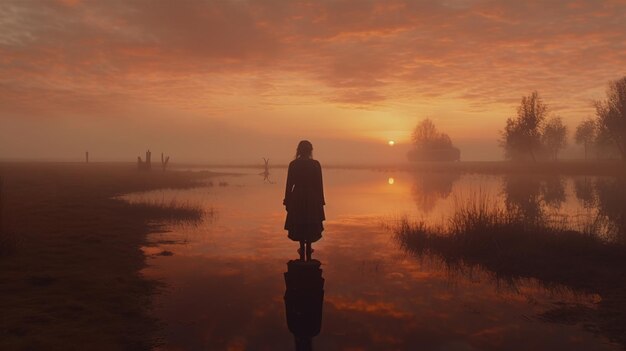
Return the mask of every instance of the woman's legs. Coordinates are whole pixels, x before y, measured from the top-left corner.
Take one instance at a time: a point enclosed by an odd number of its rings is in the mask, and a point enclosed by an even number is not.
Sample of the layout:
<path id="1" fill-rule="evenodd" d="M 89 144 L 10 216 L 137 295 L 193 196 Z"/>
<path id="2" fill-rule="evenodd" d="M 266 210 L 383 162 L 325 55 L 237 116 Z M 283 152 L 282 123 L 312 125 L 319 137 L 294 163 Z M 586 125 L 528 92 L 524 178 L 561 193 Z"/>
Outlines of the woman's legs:
<path id="1" fill-rule="evenodd" d="M 300 260 L 304 260 L 305 254 L 305 243 L 304 241 L 300 241 L 300 247 L 298 251 L 298 252 L 300 256 Z"/>
<path id="2" fill-rule="evenodd" d="M 308 262 L 311 258 L 312 251 L 313 251 L 311 247 L 311 243 L 310 242 L 306 242 L 306 259 Z"/>

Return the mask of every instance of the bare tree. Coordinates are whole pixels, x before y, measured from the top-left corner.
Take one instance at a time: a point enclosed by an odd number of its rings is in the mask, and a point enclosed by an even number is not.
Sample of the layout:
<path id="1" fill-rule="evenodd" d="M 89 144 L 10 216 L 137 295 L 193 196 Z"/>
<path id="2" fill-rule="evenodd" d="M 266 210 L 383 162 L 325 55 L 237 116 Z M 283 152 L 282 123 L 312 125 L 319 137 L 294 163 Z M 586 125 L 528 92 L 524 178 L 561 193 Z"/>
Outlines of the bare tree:
<path id="1" fill-rule="evenodd" d="M 562 122 L 561 117 L 553 117 L 547 121 L 543 128 L 543 132 L 541 138 L 543 144 L 551 153 L 554 159 L 557 160 L 558 152 L 562 149 L 567 145 L 567 128 Z"/>
<path id="2" fill-rule="evenodd" d="M 593 145 L 596 137 L 596 123 L 592 119 L 588 119 L 583 121 L 577 126 L 575 134 L 575 142 L 580 145 L 582 144 L 584 146 L 585 158 L 586 160 L 588 157 L 588 150 L 590 145 Z"/>
<path id="3" fill-rule="evenodd" d="M 533 91 L 529 96 L 523 96 L 520 105 L 517 110 L 517 116 L 507 119 L 500 143 L 505 150 L 505 157 L 511 159 L 520 158 L 526 154 L 530 155 L 533 161 L 537 161 L 535 153 L 541 145 L 542 127 L 547 115 L 547 106 L 540 97 L 537 91 Z"/>
<path id="4" fill-rule="evenodd" d="M 605 132 L 612 140 L 618 149 L 623 160 L 626 161 L 626 76 L 618 80 L 610 82 L 607 91 L 607 96 L 606 100 L 596 101 L 595 104 L 598 121 L 599 133 Z"/>

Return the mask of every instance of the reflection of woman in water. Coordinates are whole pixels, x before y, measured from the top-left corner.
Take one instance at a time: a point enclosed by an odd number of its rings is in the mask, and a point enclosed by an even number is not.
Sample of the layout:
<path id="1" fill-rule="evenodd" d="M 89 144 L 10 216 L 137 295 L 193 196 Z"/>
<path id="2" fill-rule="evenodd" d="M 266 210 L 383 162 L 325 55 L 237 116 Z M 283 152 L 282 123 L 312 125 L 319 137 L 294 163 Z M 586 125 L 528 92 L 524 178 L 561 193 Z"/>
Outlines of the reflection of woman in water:
<path id="1" fill-rule="evenodd" d="M 299 259 L 303 260 L 306 252 L 306 259 L 310 261 L 312 250 L 311 243 L 320 239 L 324 228 L 322 223 L 325 219 L 324 206 L 325 204 L 323 190 L 322 173 L 320 163 L 312 158 L 312 145 L 309 141 L 303 140 L 298 145 L 295 159 L 289 164 L 285 195 L 283 203 L 286 207 L 287 213 L 285 228 L 288 232 L 288 238 L 300 242 Z"/>
<path id="2" fill-rule="evenodd" d="M 324 287 L 325 280 L 322 275 L 321 262 L 314 259 L 309 261 L 296 260 L 292 260 L 287 263 L 288 269 L 284 274 L 284 278 L 286 285 L 286 289 L 284 297 L 287 325 L 295 339 L 295 347 L 296 351 L 308 351 L 312 350 L 312 339 L 320 333 L 323 313 Z"/>

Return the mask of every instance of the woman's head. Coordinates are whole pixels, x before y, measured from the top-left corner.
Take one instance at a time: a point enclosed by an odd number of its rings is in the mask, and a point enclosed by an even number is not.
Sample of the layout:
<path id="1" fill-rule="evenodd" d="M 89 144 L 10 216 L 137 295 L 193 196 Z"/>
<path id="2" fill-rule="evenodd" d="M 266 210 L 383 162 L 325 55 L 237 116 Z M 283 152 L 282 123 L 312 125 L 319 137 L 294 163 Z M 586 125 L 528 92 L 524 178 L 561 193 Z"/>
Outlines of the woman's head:
<path id="1" fill-rule="evenodd" d="M 296 159 L 299 158 L 311 158 L 312 156 L 313 145 L 307 140 L 303 140 L 299 142 L 296 153 Z"/>

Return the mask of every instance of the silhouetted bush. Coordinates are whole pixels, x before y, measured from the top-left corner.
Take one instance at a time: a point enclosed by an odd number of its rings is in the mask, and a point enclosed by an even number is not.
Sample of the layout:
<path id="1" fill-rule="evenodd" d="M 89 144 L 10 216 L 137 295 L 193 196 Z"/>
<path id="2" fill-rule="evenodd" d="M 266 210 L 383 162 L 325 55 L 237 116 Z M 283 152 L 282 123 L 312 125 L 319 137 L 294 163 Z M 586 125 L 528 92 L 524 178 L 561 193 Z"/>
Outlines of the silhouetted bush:
<path id="1" fill-rule="evenodd" d="M 404 250 L 419 257 L 430 255 L 444 263 L 449 269 L 460 272 L 477 267 L 491 273 L 497 281 L 513 282 L 526 278 L 536 279 L 547 288 L 562 285 L 583 292 L 600 295 L 601 300 L 593 310 L 586 311 L 585 318 L 576 320 L 594 332 L 600 332 L 612 340 L 626 346 L 626 305 L 624 301 L 624 285 L 622 277 L 626 274 L 626 267 L 623 262 L 626 251 L 625 243 L 601 236 L 610 224 L 608 214 L 599 216 L 574 231 L 566 221 L 543 216 L 528 222 L 522 212 L 501 207 L 485 197 L 478 196 L 458 206 L 446 226 L 432 226 L 422 222 L 412 223 L 404 218 L 393 227 L 396 239 Z M 559 318 L 560 306 L 543 314 L 542 318 L 561 323 L 564 318 Z M 582 312 L 577 306 L 572 312 Z"/>
<path id="2" fill-rule="evenodd" d="M 591 254 L 600 257 L 618 252 L 626 253 L 624 246 L 603 240 L 601 235 L 592 230 L 601 226 L 585 225 L 577 230 L 570 228 L 564 220 L 542 216 L 529 220 L 521 209 L 503 207 L 486 197 L 478 195 L 471 198 L 464 203 L 457 203 L 454 214 L 449 218 L 447 225 L 441 226 L 432 226 L 422 222 L 411 223 L 404 218 L 394 229 L 397 238 L 407 250 L 417 254 L 430 253 L 441 257 L 447 261 L 477 261 L 486 262 L 496 260 L 502 264 L 515 264 L 532 258 L 544 261 L 575 260 L 581 256 Z"/>

